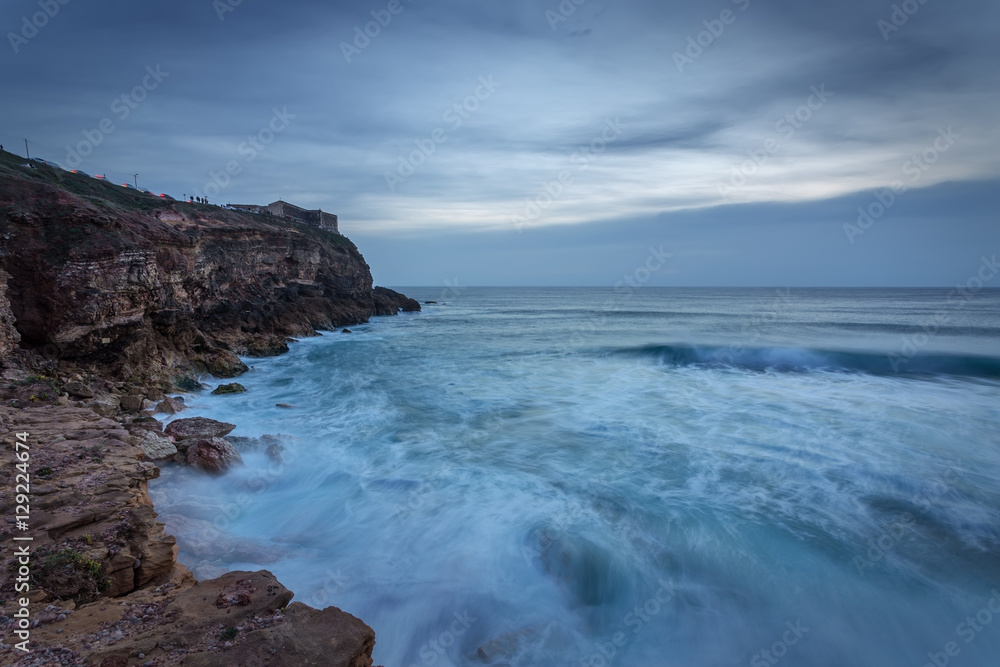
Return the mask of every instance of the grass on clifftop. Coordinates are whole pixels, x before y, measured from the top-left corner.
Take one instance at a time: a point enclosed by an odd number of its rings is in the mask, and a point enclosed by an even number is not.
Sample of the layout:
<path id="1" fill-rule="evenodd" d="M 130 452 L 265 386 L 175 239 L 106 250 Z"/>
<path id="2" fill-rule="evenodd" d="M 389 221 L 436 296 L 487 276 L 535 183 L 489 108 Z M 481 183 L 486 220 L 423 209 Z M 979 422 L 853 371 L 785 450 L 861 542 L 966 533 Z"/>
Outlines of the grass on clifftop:
<path id="1" fill-rule="evenodd" d="M 236 223 L 247 220 L 272 226 L 299 231 L 317 240 L 352 251 L 357 251 L 356 247 L 347 237 L 307 225 L 276 217 L 240 211 L 234 211 L 213 205 L 176 201 L 150 195 L 81 173 L 77 174 L 37 162 L 31 162 L 18 155 L 4 151 L 0 153 L 0 177 L 5 176 L 44 183 L 57 187 L 89 201 L 93 204 L 112 213 L 121 212 L 133 212 L 152 216 L 159 212 L 173 210 L 195 218 Z"/>

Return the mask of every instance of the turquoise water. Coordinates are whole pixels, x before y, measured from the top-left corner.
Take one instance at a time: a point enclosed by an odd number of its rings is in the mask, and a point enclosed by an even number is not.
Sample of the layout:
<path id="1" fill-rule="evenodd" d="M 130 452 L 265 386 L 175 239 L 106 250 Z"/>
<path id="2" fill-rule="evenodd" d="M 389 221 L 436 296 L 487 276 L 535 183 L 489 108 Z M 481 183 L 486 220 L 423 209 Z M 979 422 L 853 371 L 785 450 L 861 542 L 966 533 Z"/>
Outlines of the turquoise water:
<path id="1" fill-rule="evenodd" d="M 270 569 L 308 605 L 342 607 L 377 630 L 376 665 L 730 665 L 879 666 L 942 664 L 994 667 L 1000 650 L 1000 291 L 957 296 L 948 290 L 466 289 L 410 288 L 406 294 L 442 304 L 299 342 L 283 357 L 247 360 L 255 369 L 241 379 L 249 393 L 233 396 L 190 395 L 188 416 L 202 415 L 240 424 L 234 435 L 283 434 L 284 463 L 276 466 L 259 450 L 245 450 L 245 466 L 218 480 L 168 468 L 150 491 L 170 531 L 181 537 L 181 559 L 203 577 L 225 569 Z"/>

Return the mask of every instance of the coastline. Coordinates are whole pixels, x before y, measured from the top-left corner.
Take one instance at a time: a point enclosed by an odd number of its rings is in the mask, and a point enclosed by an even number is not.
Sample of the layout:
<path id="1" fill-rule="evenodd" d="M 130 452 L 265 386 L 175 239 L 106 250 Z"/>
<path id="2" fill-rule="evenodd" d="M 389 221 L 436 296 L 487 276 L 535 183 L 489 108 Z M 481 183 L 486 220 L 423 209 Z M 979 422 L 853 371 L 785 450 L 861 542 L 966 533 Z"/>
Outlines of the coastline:
<path id="1" fill-rule="evenodd" d="M 0 662 L 17 665 L 122 665 L 314 664 L 370 667 L 374 633 L 363 622 L 333 607 L 318 611 L 302 604 L 267 571 L 231 573 L 199 582 L 177 559 L 176 538 L 165 533 L 148 493 L 148 482 L 161 474 L 155 461 L 178 453 L 154 413 L 181 410 L 167 395 L 200 388 L 200 377 L 235 378 L 249 370 L 239 356 L 279 356 L 294 339 L 420 308 L 419 303 L 395 291 L 375 286 L 366 259 L 346 236 L 306 224 L 207 205 L 156 199 L 42 165 L 29 168 L 6 152 L 0 156 L 0 312 L 0 424 L 7 475 L 0 476 L 5 521 L 0 523 Z"/>
<path id="2" fill-rule="evenodd" d="M 152 416 L 150 397 L 164 394 L 159 388 L 144 389 L 92 378 L 91 397 L 71 396 L 65 388 L 82 393 L 80 376 L 44 376 L 14 367 L 3 371 L 4 381 L 38 395 L 36 385 L 58 386 L 64 390 L 48 404 L 19 407 L 0 406 L 0 435 L 9 449 L 19 431 L 41 447 L 34 449 L 33 470 L 44 473 L 32 487 L 33 514 L 30 523 L 32 562 L 30 601 L 30 653 L 22 653 L 13 643 L 0 646 L 4 663 L 23 666 L 39 664 L 125 666 L 250 664 L 251 655 L 263 665 L 320 664 L 371 667 L 375 633 L 360 620 L 333 606 L 320 610 L 292 600 L 294 595 L 267 570 L 233 572 L 200 581 L 177 559 L 177 539 L 165 531 L 148 492 L 148 482 L 160 476 L 160 467 L 151 457 L 149 432 L 173 443 L 178 439 L 163 433 L 163 423 Z M 10 547 L 15 525 L 0 526 L 0 565 L 5 573 L 16 569 L 16 551 Z M 11 609 L 13 578 L 4 585 L 4 615 L 0 617 L 6 637 L 17 624 Z M 139 394 L 145 410 L 127 411 Z M 182 456 L 156 451 L 160 462 Z M 13 486 L 14 477 L 4 477 L 4 486 Z M 340 648 L 331 655 L 330 642 Z M 159 402 L 169 409 L 170 398 Z"/>

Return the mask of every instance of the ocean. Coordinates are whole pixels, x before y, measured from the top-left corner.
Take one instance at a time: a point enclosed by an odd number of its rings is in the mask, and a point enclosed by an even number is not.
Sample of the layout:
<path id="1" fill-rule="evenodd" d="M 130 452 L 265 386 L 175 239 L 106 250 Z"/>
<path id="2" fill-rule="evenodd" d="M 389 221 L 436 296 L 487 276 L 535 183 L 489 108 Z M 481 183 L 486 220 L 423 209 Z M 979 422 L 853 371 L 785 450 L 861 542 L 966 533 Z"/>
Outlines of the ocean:
<path id="1" fill-rule="evenodd" d="M 283 357 L 245 360 L 254 368 L 239 380 L 249 392 L 232 396 L 190 395 L 183 417 L 204 416 L 239 424 L 234 436 L 280 435 L 282 463 L 242 440 L 245 465 L 218 479 L 167 466 L 149 490 L 159 513 L 181 544 L 180 559 L 202 577 L 234 569 L 269 569 L 307 605 L 340 607 L 369 623 L 377 633 L 374 661 L 387 667 L 480 665 L 543 666 L 576 665 L 882 667 L 996 667 L 1000 653 L 1000 290 L 908 289 L 440 288 L 399 288 L 425 304 L 423 310 L 297 341 Z"/>

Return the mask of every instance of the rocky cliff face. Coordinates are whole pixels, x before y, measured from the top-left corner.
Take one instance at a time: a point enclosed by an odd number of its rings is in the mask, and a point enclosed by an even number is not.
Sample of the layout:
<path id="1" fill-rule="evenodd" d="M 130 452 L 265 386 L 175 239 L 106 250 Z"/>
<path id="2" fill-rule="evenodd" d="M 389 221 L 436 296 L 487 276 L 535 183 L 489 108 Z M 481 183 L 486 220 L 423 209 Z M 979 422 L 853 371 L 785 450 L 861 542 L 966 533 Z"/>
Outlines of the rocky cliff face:
<path id="1" fill-rule="evenodd" d="M 4 271 L 0 269 L 0 358 L 6 357 L 14 352 L 18 347 L 20 340 L 20 334 L 16 331 L 14 316 L 7 295 L 7 282 L 10 276 Z"/>
<path id="2" fill-rule="evenodd" d="M 131 382 L 179 380 L 205 370 L 224 378 L 246 371 L 236 354 L 267 355 L 284 352 L 289 337 L 310 335 L 318 328 L 332 328 L 366 321 L 370 316 L 419 309 L 418 303 L 388 289 L 374 293 L 370 269 L 355 246 L 345 237 L 301 224 L 218 208 L 150 197 L 79 175 L 43 167 L 27 170 L 8 159 L 0 163 L 0 265 L 10 275 L 7 294 L 21 345 L 53 359 L 69 360 Z M 0 349 L 14 340 L 0 293 Z"/>
<path id="3" fill-rule="evenodd" d="M 237 354 L 268 355 L 286 351 L 289 338 L 420 307 L 416 302 L 388 289 L 373 287 L 369 267 L 349 239 L 317 228 L 205 206 L 161 200 L 48 167 L 26 168 L 12 154 L 0 152 L 0 450 L 13 462 L 16 432 L 31 436 L 31 520 L 28 526 L 0 525 L 0 635 L 9 636 L 14 622 L 7 609 L 15 598 L 12 574 L 19 565 L 11 537 L 21 529 L 33 536 L 30 602 L 33 653 L 25 654 L 0 642 L 0 663 L 25 667 L 42 664 L 113 666 L 128 665 L 330 665 L 334 667 L 371 667 L 375 634 L 363 622 L 332 606 L 320 611 L 290 601 L 293 595 L 268 572 L 235 572 L 198 582 L 176 559 L 177 543 L 157 519 L 146 484 L 161 473 L 152 461 L 175 457 L 187 443 L 179 433 L 175 442 L 151 416 L 154 406 L 169 414 L 183 408 L 183 401 L 165 397 L 167 385 L 193 386 L 202 371 L 228 378 L 247 370 Z M 13 517 L 17 481 L 12 473 L 0 479 L 0 510 Z"/>

